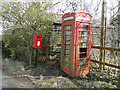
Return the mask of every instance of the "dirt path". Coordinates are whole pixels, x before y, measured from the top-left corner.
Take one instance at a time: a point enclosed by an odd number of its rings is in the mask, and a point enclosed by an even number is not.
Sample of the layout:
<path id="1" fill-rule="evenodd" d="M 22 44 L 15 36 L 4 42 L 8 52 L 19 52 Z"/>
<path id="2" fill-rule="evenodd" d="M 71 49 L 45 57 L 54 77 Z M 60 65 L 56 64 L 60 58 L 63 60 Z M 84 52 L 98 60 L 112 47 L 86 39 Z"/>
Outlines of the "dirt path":
<path id="1" fill-rule="evenodd" d="M 7 73 L 3 71 L 2 72 L 2 88 L 33 88 L 36 86 L 32 84 L 34 83 L 30 82 L 31 81 L 27 78 L 21 78 L 16 76 L 12 76 Z"/>

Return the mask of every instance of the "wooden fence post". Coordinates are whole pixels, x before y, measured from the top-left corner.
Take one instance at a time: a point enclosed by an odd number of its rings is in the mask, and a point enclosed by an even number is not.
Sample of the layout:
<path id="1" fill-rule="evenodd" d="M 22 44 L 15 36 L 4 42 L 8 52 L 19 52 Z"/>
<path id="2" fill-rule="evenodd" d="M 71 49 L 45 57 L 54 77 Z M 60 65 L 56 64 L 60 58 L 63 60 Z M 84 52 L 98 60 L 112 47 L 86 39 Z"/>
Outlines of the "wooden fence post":
<path id="1" fill-rule="evenodd" d="M 102 25 L 101 31 L 100 44 L 101 47 L 105 47 L 105 41 L 106 27 L 106 0 L 103 0 L 102 5 L 102 14 L 101 27 Z M 100 50 L 100 60 L 98 61 L 103 62 L 105 63 L 105 50 Z M 105 68 L 105 64 L 100 64 L 100 70 L 103 70 Z"/>
<path id="2" fill-rule="evenodd" d="M 48 62 L 48 46 L 46 46 L 46 53 L 45 51 L 46 57 L 46 62 Z"/>
<path id="3" fill-rule="evenodd" d="M 120 49 L 120 0 L 119 0 L 119 5 L 118 5 L 119 7 L 118 7 L 118 48 Z M 120 89 L 120 72 L 119 72 L 119 79 L 118 79 L 118 89 Z M 119 61 L 118 65 L 120 66 L 120 52 L 118 52 L 118 61 Z M 119 70 L 120 71 L 120 70 Z"/>

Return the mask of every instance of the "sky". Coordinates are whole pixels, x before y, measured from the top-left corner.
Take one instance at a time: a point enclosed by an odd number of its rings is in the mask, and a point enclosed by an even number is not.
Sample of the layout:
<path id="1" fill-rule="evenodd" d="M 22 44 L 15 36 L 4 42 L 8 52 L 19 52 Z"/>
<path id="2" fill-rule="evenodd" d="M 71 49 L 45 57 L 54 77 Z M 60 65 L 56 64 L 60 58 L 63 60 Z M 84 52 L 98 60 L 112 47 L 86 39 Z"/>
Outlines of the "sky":
<path id="1" fill-rule="evenodd" d="M 117 12 L 118 8 L 116 8 L 113 10 L 111 10 L 111 8 L 117 6 L 118 4 L 118 0 L 106 0 L 107 4 L 107 14 L 106 12 L 107 18 L 107 22 L 111 21 L 110 20 L 110 17 L 113 16 L 113 11 L 116 12 Z M 93 18 L 100 20 L 101 18 L 102 12 L 101 14 L 102 8 L 102 0 L 93 0 L 93 4 L 92 3 L 93 7 L 97 7 L 97 2 L 101 1 L 101 2 L 98 9 L 98 14 L 96 16 L 91 12 L 95 12 L 95 9 L 94 8 L 90 8 L 90 12 L 91 10 L 90 14 L 94 17 Z M 89 4 L 92 0 L 81 0 L 83 1 L 87 3 L 89 6 Z M 65 5 L 58 6 L 64 9 L 64 7 L 67 5 L 63 4 Z M 55 0 L 54 1 L 56 3 L 60 1 L 62 0 Z M 77 8 L 79 12 L 80 9 L 80 6 Z M 64 13 L 70 12 L 70 10 L 69 10 Z M 65 2 L 67 0 L 63 0 L 61 1 Z M 79 0 L 73 0 L 74 1 L 81 1 Z M 69 0 L 69 1 L 73 1 L 71 0 Z M 57 8 L 56 9 L 57 11 Z M 112 12 L 111 13 L 111 11 L 112 11 Z"/>
<path id="2" fill-rule="evenodd" d="M 2 35 L 2 28 L 1 23 L 2 19 L 0 17 L 0 35 Z"/>
<path id="3" fill-rule="evenodd" d="M 113 15 L 111 14 L 111 9 L 109 8 L 114 7 L 118 5 L 118 0 L 106 0 L 107 1 L 107 22 L 109 22 L 110 17 Z M 6 2 L 12 1 L 13 2 L 13 1 L 19 1 L 19 2 L 30 2 L 30 1 L 36 1 L 36 0 L 4 0 Z M 99 6 L 99 13 L 97 18 L 100 19 L 101 16 L 102 3 L 100 4 L 100 6 Z M 53 4 L 54 4 L 60 1 L 63 1 L 63 3 L 65 3 L 65 0 L 53 0 Z M 2 27 L 0 23 L 0 35 L 2 34 Z M 86 3 L 90 3 L 91 0 L 83 0 L 83 1 L 86 1 Z M 100 1 L 100 0 L 93 0 L 94 1 L 94 5 L 96 5 L 97 1 Z M 65 7 L 65 5 L 58 5 L 61 6 L 61 8 L 64 8 Z M 118 10 L 118 8 L 116 8 L 114 10 L 115 13 Z M 37 1 L 41 1 L 41 0 L 37 0 Z M 65 12 L 69 12 L 69 10 Z M 1 22 L 1 18 L 0 18 L 0 22 Z M 73 0 L 73 1 L 76 1 L 76 0 Z M 71 2 L 72 0 L 70 0 Z M 56 8 L 56 7 L 54 6 Z M 112 11 L 113 12 L 113 10 Z M 49 0 L 50 1 L 50 0 Z M 51 0 L 52 1 L 52 0 Z M 102 1 L 102 0 L 101 1 Z"/>

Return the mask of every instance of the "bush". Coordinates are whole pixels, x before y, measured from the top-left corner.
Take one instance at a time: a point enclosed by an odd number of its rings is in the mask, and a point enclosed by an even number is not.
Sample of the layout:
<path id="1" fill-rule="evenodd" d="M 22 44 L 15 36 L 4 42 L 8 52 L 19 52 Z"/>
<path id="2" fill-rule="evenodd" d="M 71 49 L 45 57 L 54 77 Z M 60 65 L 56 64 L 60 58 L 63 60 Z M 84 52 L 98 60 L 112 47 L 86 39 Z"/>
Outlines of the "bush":
<path id="1" fill-rule="evenodd" d="M 2 40 L 2 57 L 5 58 L 10 58 L 11 53 L 9 49 L 6 47 L 5 46 L 4 42 Z"/>
<path id="2" fill-rule="evenodd" d="M 28 47 L 20 47 L 16 49 L 15 48 L 16 59 L 23 62 L 23 61 L 27 64 L 29 64 L 30 56 L 29 50 Z"/>

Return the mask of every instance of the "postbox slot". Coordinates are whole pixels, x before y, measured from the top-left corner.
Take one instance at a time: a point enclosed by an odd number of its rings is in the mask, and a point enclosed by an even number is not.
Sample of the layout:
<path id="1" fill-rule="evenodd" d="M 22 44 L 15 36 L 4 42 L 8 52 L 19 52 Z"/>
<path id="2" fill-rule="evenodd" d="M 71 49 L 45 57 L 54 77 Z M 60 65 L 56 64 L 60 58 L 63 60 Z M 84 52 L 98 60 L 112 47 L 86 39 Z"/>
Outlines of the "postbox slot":
<path id="1" fill-rule="evenodd" d="M 37 38 L 41 38 L 41 36 L 37 36 Z"/>

